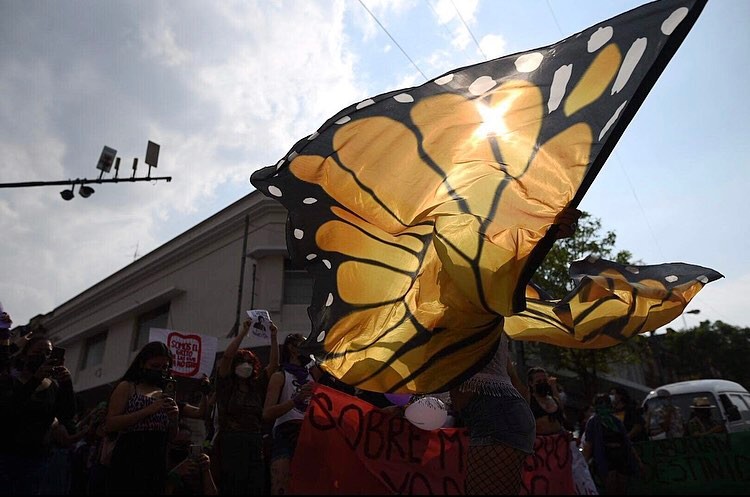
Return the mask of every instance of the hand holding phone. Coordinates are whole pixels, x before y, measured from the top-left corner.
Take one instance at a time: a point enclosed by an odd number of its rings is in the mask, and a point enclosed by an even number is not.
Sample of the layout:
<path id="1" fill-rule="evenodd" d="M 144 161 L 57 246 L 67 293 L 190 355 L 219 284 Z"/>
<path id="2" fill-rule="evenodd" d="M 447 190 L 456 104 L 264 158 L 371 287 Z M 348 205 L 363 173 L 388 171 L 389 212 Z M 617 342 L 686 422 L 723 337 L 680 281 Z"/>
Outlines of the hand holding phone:
<path id="1" fill-rule="evenodd" d="M 190 448 L 189 456 L 191 460 L 197 460 L 203 452 L 202 446 L 198 444 L 192 444 L 191 443 Z"/>
<path id="2" fill-rule="evenodd" d="M 64 363 L 65 353 L 65 349 L 60 347 L 53 347 L 51 354 L 49 358 L 50 363 L 54 366 L 62 366 Z"/>
<path id="3" fill-rule="evenodd" d="M 166 379 L 166 381 L 164 386 L 162 390 L 164 396 L 174 399 L 176 398 L 176 380 L 172 378 Z"/>

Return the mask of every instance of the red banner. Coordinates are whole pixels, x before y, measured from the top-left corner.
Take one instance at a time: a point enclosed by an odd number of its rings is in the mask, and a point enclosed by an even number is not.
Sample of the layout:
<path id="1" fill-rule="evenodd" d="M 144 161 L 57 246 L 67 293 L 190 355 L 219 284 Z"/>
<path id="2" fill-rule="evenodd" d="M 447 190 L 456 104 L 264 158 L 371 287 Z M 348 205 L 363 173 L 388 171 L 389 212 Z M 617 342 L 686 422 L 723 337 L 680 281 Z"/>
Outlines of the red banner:
<path id="1" fill-rule="evenodd" d="M 402 417 L 388 414 L 366 402 L 333 389 L 317 385 L 302 426 L 292 465 L 291 494 L 353 494 L 462 495 L 464 491 L 464 477 L 468 439 L 464 429 L 441 429 L 430 431 L 421 430 Z"/>
<path id="2" fill-rule="evenodd" d="M 535 438 L 534 453 L 526 457 L 523 466 L 523 482 L 520 495 L 577 495 L 572 470 L 572 456 L 569 436 L 565 433 L 550 435 L 539 435 Z"/>

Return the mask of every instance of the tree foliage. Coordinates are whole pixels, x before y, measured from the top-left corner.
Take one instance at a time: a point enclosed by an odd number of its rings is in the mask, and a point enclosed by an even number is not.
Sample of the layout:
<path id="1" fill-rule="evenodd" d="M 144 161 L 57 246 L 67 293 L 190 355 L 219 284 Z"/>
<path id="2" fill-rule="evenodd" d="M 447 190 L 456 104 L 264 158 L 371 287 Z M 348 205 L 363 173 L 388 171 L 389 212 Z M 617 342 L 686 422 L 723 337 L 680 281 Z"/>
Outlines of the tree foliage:
<path id="1" fill-rule="evenodd" d="M 720 321 L 702 321 L 698 327 L 679 331 L 668 329 L 666 335 L 651 337 L 651 349 L 656 351 L 661 369 L 661 380 L 665 383 L 695 379 L 720 378 L 738 382 L 747 388 L 750 387 L 750 371 L 746 364 L 750 355 L 750 328 L 739 328 Z"/>

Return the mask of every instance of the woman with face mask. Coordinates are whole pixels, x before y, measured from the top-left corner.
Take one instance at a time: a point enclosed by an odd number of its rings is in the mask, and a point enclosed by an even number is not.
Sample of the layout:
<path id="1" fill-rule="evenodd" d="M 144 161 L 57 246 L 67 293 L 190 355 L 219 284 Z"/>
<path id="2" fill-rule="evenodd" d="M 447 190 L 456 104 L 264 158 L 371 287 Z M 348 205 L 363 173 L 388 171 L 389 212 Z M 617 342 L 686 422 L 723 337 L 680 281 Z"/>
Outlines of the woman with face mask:
<path id="1" fill-rule="evenodd" d="M 263 404 L 270 375 L 278 368 L 279 352 L 277 338 L 277 328 L 271 324 L 271 342 L 269 364 L 264 368 L 255 354 L 250 349 L 240 349 L 241 342 L 246 337 L 250 327 L 250 320 L 245 320 L 238 334 L 227 347 L 219 362 L 216 383 L 216 403 L 218 414 L 218 428 L 213 449 L 218 468 L 218 483 L 221 494 L 237 495 L 242 494 L 260 495 L 268 493 L 265 486 L 266 470 L 263 454 Z"/>
<path id="2" fill-rule="evenodd" d="M 159 342 L 150 342 L 141 349 L 110 396 L 105 424 L 107 434 L 118 434 L 107 475 L 107 494 L 155 495 L 163 493 L 167 475 L 166 464 L 168 443 L 176 437 L 178 430 L 178 407 L 174 399 L 163 394 L 163 389 L 170 375 L 172 364 L 172 355 L 166 344 Z"/>
<path id="3" fill-rule="evenodd" d="M 290 466 L 302 422 L 312 391 L 313 379 L 305 364 L 311 359 L 301 354 L 300 347 L 305 340 L 301 334 L 291 334 L 286 337 L 281 353 L 281 370 L 271 376 L 263 410 L 264 420 L 274 422 L 270 472 L 271 476 L 271 495 L 282 495 L 288 493 L 288 487 L 291 480 Z"/>
<path id="4" fill-rule="evenodd" d="M 45 473 L 50 450 L 45 438 L 56 418 L 74 432 L 72 420 L 75 412 L 75 404 L 70 372 L 61 364 L 49 359 L 53 346 L 49 339 L 37 335 L 28 341 L 16 359 L 16 369 L 13 374 L 7 370 L 0 373 L 0 492 L 15 495 L 30 495 L 39 493 L 39 485 Z"/>

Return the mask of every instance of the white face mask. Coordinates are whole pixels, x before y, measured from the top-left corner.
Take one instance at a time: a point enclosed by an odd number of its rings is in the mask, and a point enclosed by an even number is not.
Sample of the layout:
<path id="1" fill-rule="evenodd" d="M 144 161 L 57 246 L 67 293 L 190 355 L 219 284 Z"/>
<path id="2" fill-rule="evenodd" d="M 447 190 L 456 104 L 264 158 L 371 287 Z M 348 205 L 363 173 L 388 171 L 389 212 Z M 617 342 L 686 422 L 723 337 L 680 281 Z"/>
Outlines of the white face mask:
<path id="1" fill-rule="evenodd" d="M 235 367 L 235 374 L 239 377 L 245 379 L 250 377 L 253 373 L 253 367 L 249 363 L 246 362 L 239 364 Z"/>

